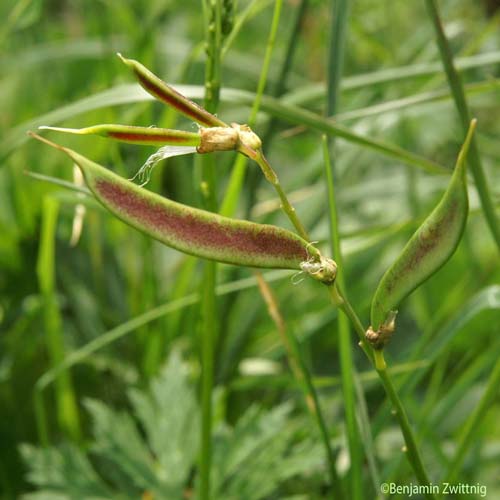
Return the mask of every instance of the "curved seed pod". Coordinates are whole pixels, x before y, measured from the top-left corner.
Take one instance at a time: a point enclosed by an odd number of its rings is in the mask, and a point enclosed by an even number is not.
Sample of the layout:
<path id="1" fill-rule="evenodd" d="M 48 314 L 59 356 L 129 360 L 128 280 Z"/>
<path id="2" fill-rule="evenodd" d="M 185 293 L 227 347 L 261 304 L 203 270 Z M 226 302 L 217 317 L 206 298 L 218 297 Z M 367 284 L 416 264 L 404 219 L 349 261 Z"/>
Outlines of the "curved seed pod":
<path id="1" fill-rule="evenodd" d="M 129 126 L 125 125 L 109 124 L 102 124 L 79 129 L 45 126 L 41 126 L 39 129 L 56 131 L 61 132 L 79 135 L 97 135 L 118 140 L 124 142 L 145 145 L 156 145 L 161 144 L 170 145 L 193 146 L 198 147 L 201 142 L 201 137 L 199 132 L 188 132 L 176 130 L 152 127 Z"/>
<path id="2" fill-rule="evenodd" d="M 119 218 L 130 225 L 169 246 L 191 255 L 236 265 L 256 267 L 292 269 L 301 270 L 301 264 L 326 261 L 314 247 L 304 240 L 290 231 L 274 226 L 233 219 L 183 205 L 164 198 L 141 188 L 71 150 L 53 143 L 31 132 L 32 136 L 66 153 L 81 168 L 87 185 L 101 204 Z M 317 279 L 322 279 L 321 273 L 315 268 L 313 272 L 318 274 Z"/>
<path id="3" fill-rule="evenodd" d="M 465 227 L 468 210 L 468 201 L 466 181 L 466 164 L 465 160 L 476 125 L 476 120 L 472 120 L 471 124 L 465 141 L 459 154 L 453 174 L 447 189 L 439 203 L 411 238 L 395 262 L 387 271 L 382 278 L 374 295 L 371 307 L 371 327 L 370 336 L 373 344 L 377 345 L 375 337 L 379 334 L 386 336 L 391 333 L 394 328 L 394 314 L 390 312 L 411 292 L 438 270 L 451 256 L 457 247 Z"/>
<path id="4" fill-rule="evenodd" d="M 139 62 L 131 59 L 127 59 L 118 53 L 118 57 L 128 66 L 132 69 L 142 87 L 149 93 L 165 103 L 174 107 L 181 113 L 201 124 L 208 127 L 227 127 L 228 125 L 218 118 L 184 96 L 163 81 Z"/>

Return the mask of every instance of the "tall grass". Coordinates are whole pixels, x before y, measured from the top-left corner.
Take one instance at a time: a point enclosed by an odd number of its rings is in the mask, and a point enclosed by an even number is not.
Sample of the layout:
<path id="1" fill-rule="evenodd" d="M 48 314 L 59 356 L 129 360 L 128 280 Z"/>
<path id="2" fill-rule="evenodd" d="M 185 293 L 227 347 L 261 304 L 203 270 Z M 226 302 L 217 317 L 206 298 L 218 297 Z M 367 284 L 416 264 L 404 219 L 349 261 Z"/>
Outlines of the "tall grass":
<path id="1" fill-rule="evenodd" d="M 496 36 L 497 18 L 486 18 L 481 3 L 456 0 L 441 5 L 438 45 L 434 38 L 438 24 L 418 2 L 359 2 L 296 3 L 267 1 L 237 2 L 232 32 L 223 40 L 209 37 L 213 51 L 208 63 L 203 49 L 210 20 L 202 17 L 199 2 L 137 2 L 63 5 L 61 14 L 50 3 L 7 1 L 0 8 L 5 23 L 0 33 L 0 158 L 0 437 L 0 490 L 4 498 L 15 498 L 29 489 L 16 447 L 22 442 L 52 444 L 71 438 L 82 451 L 89 434 L 89 416 L 80 403 L 88 396 L 130 410 L 124 394 L 133 387 L 144 386 L 174 347 L 181 347 L 195 381 L 202 374 L 203 444 L 199 462 L 201 490 L 208 499 L 214 442 L 211 438 L 221 422 L 234 427 L 252 404 L 269 411 L 288 399 L 302 412 L 304 394 L 314 394 L 322 410 L 323 428 L 312 418 L 294 437 L 310 436 L 319 446 L 323 465 L 305 482 L 289 480 L 276 486 L 275 498 L 304 494 L 321 499 L 330 483 L 325 447 L 333 448 L 345 498 L 376 498 L 382 481 L 408 485 L 416 479 L 401 450 L 403 441 L 374 369 L 348 334 L 347 324 L 316 285 L 276 270 L 263 273 L 285 325 L 310 377 L 302 387 L 286 366 L 290 357 L 258 289 L 259 280 L 249 270 L 207 265 L 160 246 L 106 215 L 95 203 L 55 179 L 72 184 L 71 171 L 58 156 L 26 141 L 25 130 L 42 125 L 83 126 L 98 123 L 173 126 L 190 130 L 191 124 L 150 100 L 130 79 L 112 53 L 118 50 L 144 62 L 188 96 L 203 102 L 208 81 L 215 93 L 204 104 L 227 122 L 250 122 L 265 141 L 266 154 L 306 229 L 325 254 L 334 254 L 340 266 L 339 286 L 349 297 L 363 323 L 367 323 L 370 298 L 381 275 L 443 191 L 463 135 L 464 110 L 478 118 L 477 157 L 490 189 L 487 211 L 473 193 L 485 192 L 475 173 L 470 184 L 471 212 L 466 232 L 467 241 L 445 267 L 400 307 L 400 330 L 387 348 L 388 374 L 407 411 L 432 483 L 447 479 L 488 485 L 488 497 L 497 494 L 498 406 L 493 398 L 498 379 L 496 326 L 500 317 L 498 252 L 490 235 L 498 209 L 498 112 L 500 43 Z M 171 159 L 156 168 L 149 188 L 190 205 L 201 205 L 200 179 L 211 197 L 205 205 L 229 215 L 243 215 L 247 208 L 251 219 L 291 228 L 271 187 L 259 180 L 258 166 L 227 153 L 207 160 L 196 177 L 190 157 Z M 64 143 L 130 178 L 153 150 L 120 145 L 99 138 L 63 137 Z M 75 207 L 81 202 L 87 207 L 81 240 L 76 248 L 68 247 Z M 333 169 L 326 170 L 320 135 L 328 136 Z M 224 1 L 206 2 L 207 14 L 219 12 Z M 37 172 L 45 181 L 25 175 L 25 171 Z M 330 63 L 327 58 L 329 40 L 333 41 Z M 462 118 L 457 123 L 457 101 Z"/>

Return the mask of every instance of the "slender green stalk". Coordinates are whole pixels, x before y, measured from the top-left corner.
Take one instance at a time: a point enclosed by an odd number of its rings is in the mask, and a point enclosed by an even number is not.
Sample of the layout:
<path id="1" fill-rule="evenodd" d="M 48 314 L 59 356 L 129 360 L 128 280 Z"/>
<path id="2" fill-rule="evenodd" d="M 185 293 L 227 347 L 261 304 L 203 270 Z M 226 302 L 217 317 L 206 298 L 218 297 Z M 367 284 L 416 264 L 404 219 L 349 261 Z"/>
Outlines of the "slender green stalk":
<path id="1" fill-rule="evenodd" d="M 350 0 L 332 0 L 332 23 L 330 33 L 330 40 L 328 54 L 327 69 L 328 73 L 327 86 L 327 103 L 326 112 L 327 116 L 334 115 L 338 109 L 338 105 L 340 89 L 340 83 L 343 71 L 343 64 L 345 53 L 346 36 L 348 23 L 348 18 L 350 7 Z"/>
<path id="2" fill-rule="evenodd" d="M 346 315 L 340 310 L 338 317 L 339 353 L 346 423 L 350 460 L 350 470 L 351 498 L 356 499 L 362 498 L 362 477 L 363 457 L 359 430 L 356 418 L 356 398 L 354 381 L 356 374 L 353 364 L 350 341 L 349 321 Z M 323 144 L 325 175 L 328 192 L 328 196 L 330 227 L 330 242 L 332 254 L 337 264 L 337 285 L 345 291 L 345 285 L 343 259 L 341 254 L 337 206 L 333 178 L 333 166 L 330 161 L 327 138 L 323 136 Z"/>
<path id="3" fill-rule="evenodd" d="M 278 30 L 282 7 L 283 0 L 276 0 L 275 3 L 272 21 L 262 68 L 257 88 L 256 94 L 254 98 L 248 122 L 249 127 L 255 126 L 257 115 L 260 108 L 263 94 L 266 86 L 272 55 Z M 234 164 L 224 199 L 221 205 L 221 214 L 229 216 L 234 214 L 241 191 L 246 171 L 247 163 L 247 158 L 242 155 L 238 155 Z"/>
<path id="4" fill-rule="evenodd" d="M 261 103 L 261 109 L 285 121 L 299 125 L 309 127 L 320 132 L 338 137 L 347 141 L 377 152 L 388 157 L 399 160 L 405 163 L 434 174 L 449 174 L 449 169 L 421 156 L 406 150 L 396 145 L 384 141 L 363 136 L 356 133 L 344 126 L 329 118 L 322 117 L 315 113 L 308 110 L 289 103 L 286 103 L 268 96 L 264 96 Z"/>
<path id="5" fill-rule="evenodd" d="M 62 328 L 62 320 L 57 302 L 55 283 L 55 245 L 59 202 L 53 198 L 46 197 L 43 204 L 43 213 L 40 246 L 37 263 L 37 273 L 40 290 L 44 300 L 44 323 L 48 353 L 52 367 L 58 366 L 64 360 L 64 342 Z M 74 391 L 71 376 L 69 371 L 62 371 L 57 378 L 55 389 L 56 397 L 57 419 L 62 430 L 74 440 L 80 440 L 81 434 L 79 415 Z M 42 417 L 43 400 L 38 400 L 36 407 L 36 414 L 41 440 L 47 442 L 48 436 L 46 420 Z"/>
<path id="6" fill-rule="evenodd" d="M 495 397 L 499 392 L 500 382 L 500 360 L 497 360 L 493 370 L 488 381 L 486 389 L 480 401 L 464 425 L 460 434 L 458 441 L 458 445 L 448 470 L 446 481 L 451 483 L 456 479 L 459 472 L 467 451 L 472 441 L 481 421 L 485 416 Z"/>
<path id="7" fill-rule="evenodd" d="M 353 362 L 350 341 L 349 321 L 346 315 L 340 310 L 338 317 L 339 354 L 342 382 L 348 445 L 350 458 L 350 490 L 352 499 L 361 499 L 363 495 L 362 490 L 362 478 L 363 456 L 358 425 L 356 418 L 356 398 L 354 382 L 356 374 Z M 327 98 L 326 115 L 331 116 L 337 113 L 340 93 L 340 82 L 342 77 L 350 4 L 349 0 L 331 0 L 332 12 L 329 49 L 327 59 Z M 340 289 L 345 292 L 344 268 L 340 245 L 337 205 L 334 186 L 335 163 L 330 160 L 329 147 L 334 150 L 334 138 L 329 143 L 324 136 L 323 145 L 325 174 L 328 192 L 330 231 L 330 243 L 333 256 L 337 263 L 337 283 Z"/>
<path id="8" fill-rule="evenodd" d="M 217 320 L 215 290 L 217 268 L 214 262 L 205 262 L 203 290 L 201 309 L 201 333 L 202 367 L 201 408 L 202 412 L 201 433 L 200 490 L 200 498 L 204 500 L 210 500 L 210 485 L 212 446 L 212 396 L 214 380 L 214 349 L 217 333 Z"/>
<path id="9" fill-rule="evenodd" d="M 415 437 L 410 424 L 405 410 L 388 373 L 382 350 L 376 352 L 376 369 L 383 384 L 387 395 L 391 401 L 405 441 L 405 446 L 404 451 L 413 469 L 418 480 L 421 485 L 430 485 L 430 481 L 424 466 L 417 446 Z M 428 498 L 432 499 L 435 495 L 429 494 L 424 495 Z"/>
<path id="10" fill-rule="evenodd" d="M 262 276 L 258 271 L 256 274 L 261 294 L 267 305 L 269 313 L 275 324 L 280 335 L 288 357 L 288 361 L 292 372 L 296 380 L 301 388 L 305 398 L 307 406 L 312 416 L 317 423 L 324 446 L 328 461 L 332 492 L 333 498 L 339 498 L 343 496 L 341 486 L 341 482 L 338 476 L 335 464 L 335 456 L 331 447 L 329 435 L 317 392 L 297 339 L 290 327 L 286 325 L 281 314 L 277 301 L 270 287 Z"/>
<path id="11" fill-rule="evenodd" d="M 410 464 L 413 469 L 420 484 L 425 485 L 430 485 L 430 481 L 426 472 L 417 446 L 415 437 L 403 405 L 396 391 L 389 373 L 387 367 L 382 350 L 374 350 L 368 344 L 365 338 L 365 329 L 351 305 L 345 296 L 343 296 L 336 285 L 329 287 L 330 292 L 332 299 L 336 305 L 346 313 L 355 329 L 360 339 L 360 345 L 374 366 L 394 409 L 405 443 L 404 451 Z M 431 500 L 434 496 L 430 494 L 424 495 Z"/>
<path id="12" fill-rule="evenodd" d="M 277 175 L 261 151 L 259 151 L 253 158 L 259 165 L 265 177 L 275 189 L 280 199 L 281 207 L 293 225 L 299 235 L 304 239 L 309 241 L 310 239 L 306 230 L 297 215 L 295 209 L 291 204 L 281 185 Z"/>
<path id="13" fill-rule="evenodd" d="M 299 39 L 300 33 L 308 8 L 309 0 L 301 0 L 297 8 L 293 24 L 288 37 L 287 47 L 285 55 L 281 62 L 281 65 L 276 82 L 272 91 L 272 97 L 281 97 L 286 90 L 288 78 L 290 74 Z M 246 213 L 248 217 L 255 202 L 255 198 L 258 187 L 262 181 L 262 177 L 258 171 L 251 169 L 247 175 L 248 191 Z M 267 154 L 267 149 L 275 132 L 278 121 L 273 115 L 269 121 L 266 130 L 262 136 L 263 150 Z"/>
<path id="14" fill-rule="evenodd" d="M 435 30 L 439 51 L 449 84 L 462 125 L 465 134 L 467 132 L 471 119 L 471 114 L 468 106 L 462 81 L 454 63 L 452 52 L 441 22 L 438 6 L 436 0 L 426 0 L 426 5 Z M 488 183 L 483 168 L 481 159 L 475 138 L 473 138 L 470 150 L 469 161 L 472 173 L 487 223 L 499 250 L 500 250 L 500 221 L 496 213 L 494 204 L 488 187 Z"/>
<path id="15" fill-rule="evenodd" d="M 199 493 L 201 500 L 209 500 L 211 496 L 211 490 L 212 426 L 213 415 L 212 400 L 214 377 L 214 350 L 217 334 L 217 317 L 216 294 L 217 267 L 215 262 L 204 262 L 204 277 L 202 285 L 201 322 L 201 352 L 202 370 L 201 393 L 201 445 Z M 221 0 L 202 0 L 204 12 L 206 29 L 207 57 L 205 75 L 205 97 L 204 108 L 211 113 L 215 113 L 218 107 L 220 90 L 220 75 L 222 40 L 221 23 L 222 8 Z M 213 155 L 204 155 L 202 169 L 202 203 L 207 210 L 217 211 L 216 185 L 216 176 Z"/>

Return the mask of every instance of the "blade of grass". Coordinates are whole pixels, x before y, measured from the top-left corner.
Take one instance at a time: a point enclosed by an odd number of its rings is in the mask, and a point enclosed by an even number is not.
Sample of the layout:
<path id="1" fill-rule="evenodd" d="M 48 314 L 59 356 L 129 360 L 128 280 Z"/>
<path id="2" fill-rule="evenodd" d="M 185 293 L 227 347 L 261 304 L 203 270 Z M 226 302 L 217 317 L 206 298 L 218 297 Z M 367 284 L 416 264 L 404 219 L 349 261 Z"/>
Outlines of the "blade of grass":
<path id="1" fill-rule="evenodd" d="M 342 498 L 341 483 L 337 473 L 335 462 L 335 456 L 331 447 L 329 435 L 317 392 L 314 386 L 311 375 L 301 351 L 297 338 L 283 319 L 275 296 L 260 272 L 256 272 L 257 279 L 262 296 L 267 306 L 269 314 L 274 321 L 288 357 L 288 361 L 292 372 L 304 395 L 308 409 L 316 422 L 323 442 L 328 462 L 332 493 L 332 498 Z"/>
<path id="2" fill-rule="evenodd" d="M 363 457 L 360 433 L 356 417 L 356 397 L 354 381 L 357 375 L 353 363 L 351 350 L 349 321 L 344 312 L 340 310 L 337 321 L 338 329 L 339 357 L 342 381 L 342 391 L 345 403 L 344 411 L 345 415 L 350 462 L 349 476 L 350 496 L 355 500 L 363 497 L 362 489 L 363 480 L 362 467 Z M 332 15 L 330 31 L 330 39 L 327 57 L 327 90 L 326 115 L 331 116 L 337 112 L 340 93 L 340 82 L 342 78 L 350 4 L 349 0 L 332 0 L 331 5 Z M 334 185 L 335 165 L 330 156 L 330 150 L 334 151 L 335 144 L 333 137 L 329 142 L 324 135 L 323 140 L 323 148 L 325 176 L 325 182 L 327 186 L 330 228 L 330 244 L 332 255 L 337 263 L 337 284 L 345 295 L 344 266 L 340 246 L 340 241 L 338 225 L 338 211 Z"/>
<path id="3" fill-rule="evenodd" d="M 44 311 L 44 322 L 48 353 L 52 367 L 59 365 L 64 358 L 64 341 L 62 327 L 62 320 L 57 302 L 55 279 L 56 275 L 55 268 L 56 259 L 55 252 L 56 235 L 59 204 L 54 198 L 47 196 L 43 202 L 40 244 L 36 267 L 39 286 L 45 304 Z M 81 435 L 79 417 L 73 385 L 69 371 L 65 371 L 60 373 L 57 379 L 55 388 L 58 423 L 67 436 L 76 441 L 80 441 Z M 39 419 L 39 427 L 42 431 L 41 438 L 47 441 L 47 426 Z M 38 417 L 42 414 L 37 412 Z"/>
<path id="4" fill-rule="evenodd" d="M 270 97 L 266 96 L 262 98 L 261 109 L 284 120 L 297 125 L 304 125 L 314 130 L 343 139 L 347 141 L 377 152 L 391 158 L 424 170 L 430 173 L 449 174 L 449 169 L 442 166 L 421 156 L 403 149 L 396 145 L 379 140 L 370 138 L 360 135 L 341 125 L 331 119 L 322 117 L 315 113 Z"/>
<path id="5" fill-rule="evenodd" d="M 395 145 L 360 135 L 337 123 L 294 105 L 288 104 L 268 96 L 262 96 L 260 104 L 262 111 L 294 124 L 307 126 L 315 130 L 344 139 L 348 141 L 378 152 L 391 158 L 425 170 L 431 173 L 449 174 L 449 169 L 418 155 L 405 150 Z M 27 140 L 26 131 L 49 123 L 53 125 L 67 119 L 91 110 L 122 104 L 147 101 L 154 99 L 139 86 L 133 85 L 121 85 L 60 108 L 17 126 L 7 133 L 0 144 L 0 160 L 4 159 Z M 235 89 L 225 89 L 220 93 L 223 101 L 249 105 L 253 105 L 255 97 L 253 93 Z M 202 98 L 202 87 L 178 85 L 176 89 L 189 98 Z"/>
<path id="6" fill-rule="evenodd" d="M 65 356 L 58 365 L 53 367 L 42 375 L 38 380 L 35 386 L 35 391 L 41 391 L 56 380 L 58 375 L 75 365 L 84 361 L 96 352 L 108 346 L 145 325 L 158 319 L 198 303 L 200 299 L 198 294 L 193 293 L 186 296 L 156 307 L 125 322 L 101 334 L 91 341 Z M 256 277 L 252 277 L 216 286 L 216 295 L 224 295 L 241 291 L 257 286 Z M 266 281 L 271 282 L 291 276 L 289 271 L 271 271 L 264 274 Z"/>
<path id="7" fill-rule="evenodd" d="M 296 12 L 293 25 L 289 35 L 285 56 L 282 61 L 277 80 L 272 92 L 273 97 L 280 98 L 286 89 L 287 84 L 292 68 L 301 30 L 305 20 L 309 4 L 309 0 L 301 0 Z M 263 180 L 262 174 L 255 169 L 251 169 L 248 174 L 247 179 L 247 198 L 246 217 L 249 217 L 255 203 L 255 199 L 258 187 Z M 264 154 L 268 153 L 270 144 L 278 123 L 278 120 L 273 116 L 268 123 L 267 128 L 262 137 L 262 141 Z"/>
<path id="8" fill-rule="evenodd" d="M 341 113 L 335 115 L 335 119 L 339 121 L 357 120 L 372 116 L 378 116 L 383 113 L 393 112 L 425 104 L 447 100 L 452 97 L 448 88 L 440 90 L 425 92 L 368 106 Z M 500 79 L 493 79 L 469 84 L 464 87 L 467 94 L 472 96 L 479 95 L 490 92 L 498 92 L 500 89 Z M 434 108 L 427 112 L 435 112 Z M 423 114 L 427 111 L 422 110 Z"/>
<path id="9" fill-rule="evenodd" d="M 43 174 L 38 173 L 29 171 L 26 171 L 25 174 L 31 178 L 61 187 L 63 187 L 69 190 L 79 193 L 91 196 L 91 191 L 87 188 L 83 186 L 78 185 L 72 182 L 66 181 L 57 177 L 48 176 Z"/>
<path id="10" fill-rule="evenodd" d="M 201 444 L 199 494 L 201 500 L 211 500 L 211 485 L 213 408 L 212 407 L 214 380 L 214 364 L 215 348 L 218 332 L 217 303 L 216 299 L 217 263 L 206 261 L 204 265 L 204 279 L 201 285 L 200 329 L 201 341 Z M 220 81 L 222 38 L 221 23 L 222 9 L 221 0 L 202 0 L 207 51 L 207 57 L 205 67 L 205 81 L 204 108 L 211 113 L 216 113 L 220 96 Z M 202 168 L 201 183 L 202 204 L 206 210 L 217 212 L 216 176 L 214 159 L 213 155 L 202 155 Z"/>
<path id="11" fill-rule="evenodd" d="M 274 0 L 251 0 L 241 14 L 238 15 L 231 31 L 226 38 L 223 45 L 221 53 L 221 58 L 224 58 L 232 44 L 234 40 L 237 36 L 246 22 L 268 6 Z"/>
<path id="12" fill-rule="evenodd" d="M 387 84 L 403 80 L 421 77 L 431 76 L 442 72 L 442 63 L 438 62 L 424 63 L 388 68 L 377 71 L 356 75 L 344 78 L 341 83 L 342 90 L 354 90 L 367 87 L 371 87 L 375 85 Z M 292 92 L 287 97 L 287 102 L 294 104 L 305 104 L 312 101 L 324 99 L 327 91 L 324 84 L 310 84 Z M 460 70 L 467 70 L 500 63 L 500 51 L 492 51 L 468 57 L 456 58 L 456 67 Z"/>
<path id="13" fill-rule="evenodd" d="M 464 425 L 458 439 L 458 444 L 453 458 L 451 461 L 446 477 L 447 482 L 452 483 L 456 480 L 468 449 L 473 442 L 475 434 L 480 427 L 481 422 L 490 408 L 493 401 L 499 392 L 500 382 L 500 361 L 497 360 L 493 369 L 482 397 L 478 404 Z"/>
<path id="14" fill-rule="evenodd" d="M 345 402 L 344 408 L 350 459 L 350 494 L 353 499 L 362 499 L 362 462 L 363 458 L 359 428 L 356 420 L 355 387 L 354 383 L 356 374 L 353 364 L 350 341 L 350 335 L 349 320 L 343 311 L 339 311 L 337 322 L 338 326 L 339 357 L 341 372 L 343 397 Z M 333 177 L 333 165 L 331 164 L 327 139 L 323 136 L 323 146 L 325 177 L 327 187 L 330 229 L 330 244 L 332 255 L 337 263 L 337 284 L 345 294 L 344 266 L 340 246 L 340 239 L 338 227 L 338 216 Z"/>
<path id="15" fill-rule="evenodd" d="M 276 0 L 275 2 L 272 20 L 262 67 L 256 92 L 248 121 L 248 125 L 252 128 L 255 124 L 258 112 L 260 108 L 262 97 L 266 86 L 271 59 L 279 26 L 282 6 L 282 0 Z M 230 216 L 234 214 L 241 192 L 246 171 L 248 159 L 242 155 L 237 155 L 235 162 L 232 168 L 231 174 L 225 196 L 221 205 L 221 215 Z"/>
<path id="16" fill-rule="evenodd" d="M 436 0 L 426 0 L 426 6 L 433 25 L 442 62 L 461 122 L 465 134 L 468 129 L 471 118 L 471 114 L 467 102 L 461 78 L 455 66 L 452 51 L 442 25 L 438 6 Z M 473 137 L 470 150 L 469 159 L 471 170 L 473 176 L 484 213 L 487 224 L 500 252 L 500 221 L 496 213 L 493 201 L 489 190 L 488 183 L 483 168 L 476 140 Z"/>

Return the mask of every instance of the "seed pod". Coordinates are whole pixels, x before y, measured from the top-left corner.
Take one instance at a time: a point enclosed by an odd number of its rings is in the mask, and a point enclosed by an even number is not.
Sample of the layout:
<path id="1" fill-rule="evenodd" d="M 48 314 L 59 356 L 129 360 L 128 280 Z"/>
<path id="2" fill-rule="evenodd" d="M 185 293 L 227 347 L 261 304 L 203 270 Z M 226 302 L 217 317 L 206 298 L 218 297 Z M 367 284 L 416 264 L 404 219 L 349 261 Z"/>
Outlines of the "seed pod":
<path id="1" fill-rule="evenodd" d="M 194 132 L 188 132 L 170 129 L 110 124 L 103 124 L 79 129 L 44 126 L 39 127 L 39 129 L 50 130 L 79 135 L 98 135 L 128 143 L 146 145 L 156 145 L 160 144 L 165 145 L 194 146 L 199 146 L 201 141 L 200 133 Z"/>
<path id="2" fill-rule="evenodd" d="M 86 183 L 99 202 L 116 216 L 128 224 L 171 247 L 195 256 L 236 265 L 256 267 L 292 269 L 301 270 L 304 263 L 325 262 L 325 266 L 317 265 L 310 274 L 321 281 L 324 276 L 315 268 L 331 267 L 331 261 L 322 257 L 317 249 L 301 238 L 290 231 L 274 226 L 233 219 L 183 205 L 172 201 L 141 188 L 71 150 L 53 143 L 31 132 L 33 137 L 66 153 L 82 170 Z"/>
<path id="3" fill-rule="evenodd" d="M 371 328 L 370 337 L 374 339 L 372 343 L 376 345 L 375 335 L 382 330 L 385 335 L 388 329 L 394 329 L 394 317 L 391 311 L 396 308 L 403 299 L 433 274 L 449 259 L 456 249 L 464 231 L 468 210 L 468 201 L 466 179 L 466 164 L 465 160 L 476 125 L 476 120 L 473 120 L 464 143 L 459 154 L 454 171 L 447 189 L 439 203 L 411 238 L 395 262 L 387 271 L 382 278 L 374 295 L 371 308 Z"/>
<path id="4" fill-rule="evenodd" d="M 149 93 L 165 103 L 174 107 L 180 112 L 206 127 L 227 127 L 228 125 L 218 118 L 184 96 L 171 87 L 140 63 L 134 60 L 124 58 L 121 54 L 117 54 L 124 63 L 132 69 L 142 87 Z"/>

